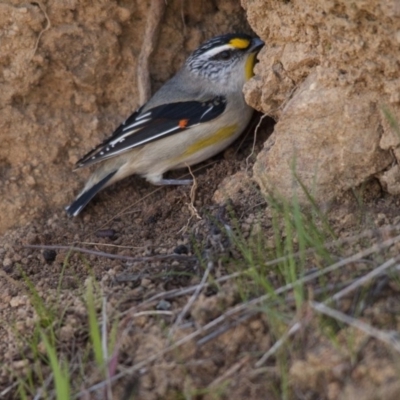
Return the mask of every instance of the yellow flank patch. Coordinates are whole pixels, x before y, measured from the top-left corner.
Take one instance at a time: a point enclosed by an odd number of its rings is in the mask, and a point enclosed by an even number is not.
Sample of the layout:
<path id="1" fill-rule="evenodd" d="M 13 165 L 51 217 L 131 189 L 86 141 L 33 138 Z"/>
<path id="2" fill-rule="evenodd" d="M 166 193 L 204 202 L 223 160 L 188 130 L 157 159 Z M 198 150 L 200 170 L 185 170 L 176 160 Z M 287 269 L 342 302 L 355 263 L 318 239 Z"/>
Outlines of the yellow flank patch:
<path id="1" fill-rule="evenodd" d="M 245 68 L 245 76 L 246 80 L 249 80 L 254 74 L 253 69 L 254 69 L 256 53 L 250 53 L 246 61 Z"/>
<path id="2" fill-rule="evenodd" d="M 246 49 L 250 44 L 250 40 L 241 38 L 234 38 L 229 41 L 229 44 L 238 49 Z"/>
<path id="3" fill-rule="evenodd" d="M 185 157 L 192 155 L 205 148 L 219 143 L 227 139 L 236 132 L 237 126 L 236 124 L 234 125 L 228 126 L 220 129 L 213 135 L 209 137 L 200 140 L 187 148 L 183 155 Z"/>

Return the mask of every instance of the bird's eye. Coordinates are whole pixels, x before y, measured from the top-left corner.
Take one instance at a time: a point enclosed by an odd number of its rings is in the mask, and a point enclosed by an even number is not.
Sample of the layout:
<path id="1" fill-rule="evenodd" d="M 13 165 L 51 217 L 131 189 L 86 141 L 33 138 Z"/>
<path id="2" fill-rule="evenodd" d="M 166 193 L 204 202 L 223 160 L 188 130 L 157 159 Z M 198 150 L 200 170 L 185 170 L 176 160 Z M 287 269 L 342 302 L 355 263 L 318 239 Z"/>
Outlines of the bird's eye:
<path id="1" fill-rule="evenodd" d="M 229 60 L 232 56 L 232 52 L 228 50 L 225 50 L 217 54 L 213 57 L 216 60 L 226 61 Z"/>
<path id="2" fill-rule="evenodd" d="M 223 60 L 228 60 L 231 56 L 231 52 L 229 51 L 224 51 L 220 53 L 220 58 Z"/>

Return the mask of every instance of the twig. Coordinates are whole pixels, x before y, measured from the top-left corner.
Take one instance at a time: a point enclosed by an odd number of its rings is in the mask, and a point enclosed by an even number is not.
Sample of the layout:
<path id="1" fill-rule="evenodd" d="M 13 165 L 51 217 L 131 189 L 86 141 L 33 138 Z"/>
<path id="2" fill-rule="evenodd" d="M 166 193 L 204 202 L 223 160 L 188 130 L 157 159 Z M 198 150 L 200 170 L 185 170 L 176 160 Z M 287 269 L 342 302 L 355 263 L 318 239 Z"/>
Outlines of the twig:
<path id="1" fill-rule="evenodd" d="M 203 337 L 196 342 L 196 345 L 200 347 L 201 346 L 212 340 L 213 340 L 219 336 L 241 324 L 245 321 L 246 321 L 255 315 L 259 313 L 260 312 L 252 311 L 248 311 L 244 313 L 243 312 L 243 316 L 237 317 L 230 323 L 226 325 L 223 325 L 213 331 L 209 334 Z"/>
<path id="2" fill-rule="evenodd" d="M 232 308 L 221 315 L 195 331 L 187 335 L 171 345 L 140 362 L 130 367 L 116 375 L 110 380 L 114 381 L 117 380 L 140 369 L 171 351 L 196 338 L 238 313 L 260 304 L 273 296 L 279 295 L 292 289 L 300 284 L 304 284 L 328 273 L 338 269 L 359 259 L 367 256 L 371 254 L 382 250 L 400 241 L 400 235 L 375 245 L 352 256 L 331 265 L 320 271 L 313 273 L 277 289 L 273 292 L 248 301 Z M 102 382 L 87 389 L 91 391 L 97 390 L 103 387 L 106 383 Z"/>
<path id="3" fill-rule="evenodd" d="M 383 264 L 355 281 L 331 297 L 327 299 L 324 303 L 326 304 L 338 300 L 369 281 L 378 276 L 382 274 L 387 269 L 391 267 L 395 264 L 400 260 L 400 256 L 390 259 Z M 399 265 L 395 265 L 394 268 L 395 268 Z"/>
<path id="4" fill-rule="evenodd" d="M 240 360 L 231 367 L 221 376 L 215 379 L 215 380 L 207 387 L 211 389 L 216 387 L 220 385 L 220 384 L 231 376 L 249 362 L 251 358 L 249 357 L 251 356 L 247 355 Z"/>
<path id="5" fill-rule="evenodd" d="M 236 326 L 242 323 L 260 312 L 258 311 L 246 311 L 241 317 L 237 317 L 233 322 L 227 325 L 224 325 L 218 328 L 209 334 L 203 337 L 195 343 L 199 346 L 201 346 Z M 316 294 L 326 293 L 327 290 L 332 290 L 338 286 L 342 287 L 346 284 L 341 284 L 335 285 L 331 284 L 323 287 L 324 288 L 318 288 L 313 291 L 314 296 Z M 290 305 L 295 303 L 295 299 L 293 295 L 289 295 L 285 297 L 284 302 L 285 305 Z M 273 307 L 276 303 L 277 306 L 281 303 L 278 301 L 275 301 L 269 306 Z"/>
<path id="6" fill-rule="evenodd" d="M 23 245 L 24 248 L 40 249 L 61 250 L 67 250 L 87 254 L 95 255 L 100 257 L 104 257 L 112 259 L 116 259 L 134 262 L 147 262 L 151 261 L 172 260 L 179 260 L 192 261 L 197 260 L 197 257 L 178 254 L 158 255 L 143 257 L 134 257 L 119 255 L 93 250 L 71 246 L 57 245 Z"/>
<path id="7" fill-rule="evenodd" d="M 197 219 L 201 220 L 201 218 L 194 204 L 196 196 L 196 191 L 198 186 L 196 178 L 191 169 L 189 165 L 187 165 L 189 172 L 192 177 L 193 181 L 193 185 L 191 186 L 190 195 L 190 204 L 188 204 L 188 207 L 191 213 L 191 217 L 195 216 Z"/>
<path id="8" fill-rule="evenodd" d="M 208 261 L 207 267 L 203 275 L 202 279 L 200 283 L 196 288 L 193 294 L 190 298 L 181 312 L 178 316 L 174 324 L 170 330 L 169 335 L 170 336 L 171 336 L 175 329 L 177 327 L 181 324 L 186 315 L 198 297 L 201 291 L 204 287 L 207 280 L 210 272 L 213 268 L 214 264 L 212 261 Z"/>
<path id="9" fill-rule="evenodd" d="M 4 396 L 14 388 L 17 386 L 18 386 L 19 382 L 17 381 L 7 387 L 3 390 L 0 393 L 0 398 L 4 398 L 2 397 Z"/>
<path id="10" fill-rule="evenodd" d="M 196 290 L 198 285 L 193 286 L 181 289 L 174 289 L 167 292 L 157 294 L 132 309 L 125 311 L 122 315 L 127 314 L 133 311 L 148 305 L 157 300 L 174 298 L 189 294 Z M 378 233 L 382 233 L 389 232 L 393 230 L 400 229 L 400 224 L 392 227 L 387 227 L 376 230 L 369 230 L 362 233 L 346 239 L 341 239 L 327 243 L 324 246 L 328 248 L 348 242 L 350 243 L 363 238 L 371 236 L 378 231 Z M 296 257 L 313 253 L 318 249 L 312 248 L 302 252 L 300 251 L 290 256 L 283 256 L 265 263 L 264 266 L 268 267 L 273 266 L 285 261 L 290 257 Z M 368 249 L 366 253 L 363 251 L 349 258 L 342 260 L 340 263 L 348 263 L 355 262 L 374 252 L 379 250 L 379 243 L 372 248 Z M 221 277 L 215 280 L 215 283 L 222 283 L 228 280 L 239 277 L 248 272 L 245 270 Z M 324 274 L 325 269 L 324 269 L 304 277 L 303 279 L 311 277 L 311 280 Z M 388 244 L 382 243 L 382 249 L 389 246 L 399 240 L 398 237 L 393 243 L 389 240 Z M 331 272 L 336 268 L 336 264 L 333 264 L 333 269 L 330 269 L 326 272 Z M 308 282 L 308 280 L 304 281 L 298 282 L 295 284 Z M 208 287 L 209 283 L 205 283 L 204 288 Z M 339 264 L 339 268 L 343 265 Z"/>
<path id="11" fill-rule="evenodd" d="M 34 3 L 36 3 L 39 7 L 41 11 L 42 11 L 46 19 L 47 23 L 46 27 L 40 31 L 40 32 L 37 38 L 30 61 L 32 61 L 33 57 L 34 57 L 36 52 L 38 48 L 39 43 L 42 36 L 45 31 L 49 30 L 51 26 L 51 22 L 49 18 L 45 7 L 40 0 L 35 0 Z"/>
<path id="12" fill-rule="evenodd" d="M 247 126 L 245 132 L 241 135 L 241 139 L 242 138 L 237 146 L 235 146 L 236 148 L 234 154 L 237 155 L 242 146 L 245 142 L 248 136 L 252 133 L 254 133 L 255 127 L 258 124 L 259 120 L 256 123 L 256 118 L 255 118 L 251 120 L 249 125 Z"/>
<path id="13" fill-rule="evenodd" d="M 45 397 L 44 396 L 44 395 L 47 391 L 50 384 L 53 380 L 54 379 L 54 375 L 51 373 L 45 380 L 43 384 L 37 391 L 34 397 L 33 396 L 33 400 L 39 400 Z M 3 398 L 2 395 L 6 394 L 3 392 L 1 393 L 0 394 L 0 398 Z M 18 380 L 16 383 L 18 384 Z"/>
<path id="14" fill-rule="evenodd" d="M 171 311 L 159 310 L 150 310 L 148 311 L 144 311 L 136 313 L 131 316 L 136 317 L 145 316 L 160 315 L 172 316 L 175 314 Z"/>
<path id="15" fill-rule="evenodd" d="M 256 142 L 257 138 L 257 134 L 262 122 L 265 117 L 267 117 L 267 114 L 263 114 L 260 118 L 255 128 L 254 132 L 253 143 L 252 148 L 250 153 L 246 159 L 246 170 L 245 168 L 246 173 L 247 173 L 249 166 L 249 161 L 252 156 L 253 156 Z"/>
<path id="16" fill-rule="evenodd" d="M 107 321 L 106 302 L 106 298 L 103 294 L 102 303 L 102 326 L 101 324 L 102 331 L 102 345 L 103 357 L 106 361 L 108 358 L 107 337 Z"/>
<path id="17" fill-rule="evenodd" d="M 107 303 L 106 296 L 103 295 L 102 302 L 102 320 L 101 324 L 102 334 L 102 346 L 103 358 L 105 362 L 108 362 L 108 355 L 107 322 L 107 316 L 106 307 Z M 106 394 L 105 398 L 109 400 L 113 400 L 112 391 L 112 386 L 110 378 L 111 378 L 110 373 L 110 369 L 106 367 L 106 379 L 107 383 L 106 388 Z"/>
<path id="18" fill-rule="evenodd" d="M 375 328 L 370 325 L 331 308 L 322 303 L 314 302 L 309 303 L 313 309 L 319 312 L 329 316 L 349 325 L 354 327 L 362 331 L 368 335 L 393 347 L 397 352 L 400 352 L 400 342 L 394 338 L 394 336 L 390 334 Z"/>
<path id="19" fill-rule="evenodd" d="M 288 284 L 277 289 L 275 291 L 251 300 L 234 307 L 188 336 L 194 335 L 193 338 L 198 336 L 203 333 L 218 325 L 227 319 L 240 312 L 251 307 L 257 306 L 273 296 L 275 296 L 291 290 L 300 284 L 306 283 L 346 265 L 360 258 L 362 258 L 372 253 L 376 252 L 392 245 L 400 240 L 400 235 L 385 241 L 378 245 L 373 246 L 352 256 L 331 265 L 320 271 L 308 275 L 290 284 Z"/>
<path id="20" fill-rule="evenodd" d="M 139 94 L 139 99 L 140 105 L 145 104 L 151 95 L 151 89 L 149 67 L 149 63 L 151 55 L 155 47 L 157 34 L 159 29 L 160 23 L 164 14 L 165 6 L 165 0 L 152 0 L 147 15 L 147 21 L 141 49 L 138 59 L 137 68 L 137 82 Z"/>
<path id="21" fill-rule="evenodd" d="M 184 227 L 183 227 L 177 232 L 180 234 L 185 234 L 193 217 L 195 217 L 199 220 L 201 220 L 201 218 L 194 204 L 195 200 L 197 187 L 198 187 L 196 178 L 188 164 L 185 165 L 188 169 L 193 181 L 190 192 L 190 202 L 185 204 L 189 207 L 188 208 L 190 213 L 190 216 L 186 223 Z"/>
<path id="22" fill-rule="evenodd" d="M 118 245 L 111 243 L 90 242 L 89 242 L 84 241 L 80 241 L 75 243 L 82 245 L 98 246 L 102 246 L 115 248 L 130 249 L 144 249 L 147 247 L 145 246 L 132 246 Z"/>
<path id="23" fill-rule="evenodd" d="M 278 340 L 275 343 L 256 363 L 255 366 L 257 368 L 261 367 L 269 358 L 271 356 L 276 353 L 276 352 L 286 341 L 288 339 L 301 328 L 301 324 L 300 322 L 296 322 L 287 332 L 285 332 L 283 336 Z"/>

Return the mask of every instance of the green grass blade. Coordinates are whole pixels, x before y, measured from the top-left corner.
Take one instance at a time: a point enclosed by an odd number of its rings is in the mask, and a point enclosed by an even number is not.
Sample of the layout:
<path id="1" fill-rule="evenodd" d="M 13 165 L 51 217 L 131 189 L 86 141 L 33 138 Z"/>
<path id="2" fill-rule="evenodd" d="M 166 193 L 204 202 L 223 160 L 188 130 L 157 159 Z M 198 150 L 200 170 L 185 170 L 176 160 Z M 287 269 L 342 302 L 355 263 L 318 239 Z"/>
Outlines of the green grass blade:
<path id="1" fill-rule="evenodd" d="M 54 376 L 54 380 L 56 392 L 56 399 L 61 400 L 70 399 L 70 381 L 69 377 L 68 366 L 62 366 L 60 361 L 58 360 L 56 350 L 52 345 L 46 335 L 42 333 L 42 339 L 46 349 L 47 354 L 49 358 L 51 368 Z"/>

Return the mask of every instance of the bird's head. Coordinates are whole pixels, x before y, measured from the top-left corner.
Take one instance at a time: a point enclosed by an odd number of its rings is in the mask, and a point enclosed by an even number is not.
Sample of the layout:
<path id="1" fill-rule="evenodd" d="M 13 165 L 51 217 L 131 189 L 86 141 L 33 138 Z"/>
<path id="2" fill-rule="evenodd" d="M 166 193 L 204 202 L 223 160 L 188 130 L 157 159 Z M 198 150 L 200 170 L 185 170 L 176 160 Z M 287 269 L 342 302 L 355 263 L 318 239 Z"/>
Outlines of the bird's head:
<path id="1" fill-rule="evenodd" d="M 199 75 L 216 83 L 225 85 L 232 86 L 232 83 L 238 84 L 242 84 L 253 76 L 253 69 L 255 62 L 255 57 L 258 52 L 263 46 L 264 42 L 258 38 L 253 38 L 246 34 L 227 34 L 215 37 L 205 42 L 190 55 L 186 62 L 185 66 L 193 73 Z"/>

